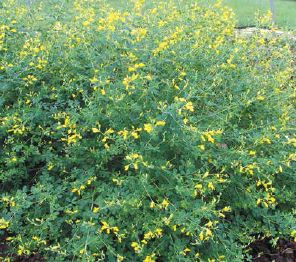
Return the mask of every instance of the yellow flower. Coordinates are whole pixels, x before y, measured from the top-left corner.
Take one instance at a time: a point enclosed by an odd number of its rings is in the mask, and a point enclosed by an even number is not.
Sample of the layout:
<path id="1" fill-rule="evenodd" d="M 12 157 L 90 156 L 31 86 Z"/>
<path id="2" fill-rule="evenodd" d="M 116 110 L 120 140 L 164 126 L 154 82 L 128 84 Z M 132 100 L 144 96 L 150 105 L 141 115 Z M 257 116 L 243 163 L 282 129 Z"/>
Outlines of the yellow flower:
<path id="1" fill-rule="evenodd" d="M 249 153 L 250 156 L 255 156 L 256 155 L 256 151 L 254 151 L 250 150 Z"/>
<path id="2" fill-rule="evenodd" d="M 133 131 L 132 130 L 131 135 L 134 139 L 138 139 L 139 138 L 139 134 L 135 131 Z"/>
<path id="3" fill-rule="evenodd" d="M 206 237 L 211 237 L 213 235 L 211 230 L 210 229 L 206 229 Z"/>
<path id="4" fill-rule="evenodd" d="M 122 262 L 124 259 L 124 257 L 120 255 L 117 255 L 117 262 Z"/>
<path id="5" fill-rule="evenodd" d="M 258 41 L 258 43 L 263 45 L 265 43 L 265 39 L 264 38 L 260 38 Z"/>
<path id="6" fill-rule="evenodd" d="M 261 138 L 259 142 L 261 143 L 259 144 L 271 144 L 271 140 L 268 138 L 265 137 Z"/>
<path id="7" fill-rule="evenodd" d="M 147 33 L 147 29 L 143 28 L 136 28 L 131 31 L 131 35 L 135 36 L 136 38 L 137 43 L 139 41 L 144 37 L 145 37 Z"/>
<path id="8" fill-rule="evenodd" d="M 152 77 L 149 73 L 145 78 L 149 81 L 153 80 L 152 79 Z"/>
<path id="9" fill-rule="evenodd" d="M 129 72 L 133 72 L 137 70 L 136 69 L 140 68 L 145 66 L 145 64 L 141 63 L 137 63 L 139 64 L 135 64 L 133 67 L 129 67 L 128 70 Z"/>
<path id="10" fill-rule="evenodd" d="M 291 237 L 295 237 L 296 235 L 296 230 L 292 230 L 290 234 Z"/>
<path id="11" fill-rule="evenodd" d="M 110 229 L 114 232 L 112 233 L 118 233 L 119 232 L 119 228 L 116 226 L 114 227 L 113 227 Z"/>
<path id="12" fill-rule="evenodd" d="M 258 101 L 262 101 L 266 99 L 265 98 L 263 95 L 257 95 L 257 99 Z"/>
<path id="13" fill-rule="evenodd" d="M 133 251 L 137 252 L 141 250 L 141 246 L 136 242 L 132 242 L 131 245 L 131 247 L 135 250 Z"/>
<path id="14" fill-rule="evenodd" d="M 196 184 L 195 187 L 195 189 L 199 190 L 203 188 L 202 184 Z"/>
<path id="15" fill-rule="evenodd" d="M 74 188 L 70 191 L 73 193 L 78 193 L 76 194 L 80 195 L 80 190 L 76 188 Z"/>
<path id="16" fill-rule="evenodd" d="M 213 143 L 215 142 L 214 138 L 210 135 L 207 136 L 208 142 Z"/>
<path id="17" fill-rule="evenodd" d="M 222 211 L 223 212 L 230 212 L 231 211 L 231 207 L 227 206 L 223 208 Z"/>
<path id="18" fill-rule="evenodd" d="M 154 233 L 152 231 L 148 231 L 148 232 L 144 234 L 144 239 L 147 240 L 148 240 L 154 237 Z"/>
<path id="19" fill-rule="evenodd" d="M 203 232 L 200 232 L 199 237 L 199 238 L 202 242 L 204 239 L 204 237 Z"/>
<path id="20" fill-rule="evenodd" d="M 136 159 L 140 157 L 140 155 L 136 153 L 132 153 L 134 154 L 130 154 L 129 157 L 132 159 Z"/>
<path id="21" fill-rule="evenodd" d="M 114 130 L 112 128 L 108 128 L 110 129 L 106 130 L 104 134 L 106 135 L 114 133 Z"/>
<path id="22" fill-rule="evenodd" d="M 5 229 L 9 227 L 9 221 L 7 221 L 3 218 L 0 218 L 0 229 Z"/>
<path id="23" fill-rule="evenodd" d="M 151 201 L 149 207 L 150 205 L 150 207 L 152 210 L 155 206 L 155 202 L 153 201 Z"/>
<path id="24" fill-rule="evenodd" d="M 24 82 L 25 80 L 27 84 L 32 84 L 37 81 L 37 78 L 36 77 L 32 75 L 28 75 L 28 76 L 23 78 Z"/>
<path id="25" fill-rule="evenodd" d="M 156 124 L 156 126 L 163 126 L 167 123 L 164 121 L 157 121 Z"/>
<path id="26" fill-rule="evenodd" d="M 142 261 L 145 262 L 154 262 L 155 261 L 154 256 L 154 255 L 150 256 L 146 256 L 144 260 Z"/>
<path id="27" fill-rule="evenodd" d="M 198 146 L 203 152 L 205 149 L 205 145 L 202 144 Z"/>
<path id="28" fill-rule="evenodd" d="M 54 166 L 52 163 L 49 163 L 47 166 L 48 171 L 52 170 Z"/>
<path id="29" fill-rule="evenodd" d="M 123 80 L 122 82 L 126 89 L 127 90 L 129 89 L 130 85 L 130 83 L 136 80 L 136 78 L 137 80 L 139 76 L 138 74 L 134 74 L 131 76 L 126 76 Z"/>
<path id="30" fill-rule="evenodd" d="M 128 136 L 128 133 L 130 133 L 126 130 L 121 130 L 123 131 L 119 131 L 118 134 L 122 136 L 124 140 L 126 140 Z"/>
<path id="31" fill-rule="evenodd" d="M 101 221 L 101 223 L 102 225 L 100 230 L 101 232 L 106 231 L 107 234 L 110 234 L 110 227 L 107 222 L 103 221 Z"/>
<path id="32" fill-rule="evenodd" d="M 213 222 L 211 221 L 210 221 L 204 225 L 207 227 L 210 228 L 213 226 Z"/>
<path id="33" fill-rule="evenodd" d="M 278 172 L 281 173 L 283 172 L 283 170 L 282 166 L 279 166 Z"/>
<path id="34" fill-rule="evenodd" d="M 208 186 L 209 189 L 214 190 L 215 190 L 215 188 L 212 182 L 209 182 L 207 186 Z"/>
<path id="35" fill-rule="evenodd" d="M 164 199 L 160 205 L 162 208 L 166 209 L 169 205 L 169 201 L 166 199 Z"/>
<path id="36" fill-rule="evenodd" d="M 19 246 L 17 252 L 18 255 L 22 255 L 25 254 L 27 255 L 31 252 L 28 250 L 24 248 L 26 247 L 23 246 Z"/>
<path id="37" fill-rule="evenodd" d="M 94 213 L 98 213 L 100 209 L 99 207 L 94 207 L 92 211 Z"/>
<path id="38" fill-rule="evenodd" d="M 184 254 L 185 254 L 191 251 L 191 249 L 187 247 L 183 250 Z"/>
<path id="39" fill-rule="evenodd" d="M 144 124 L 144 129 L 143 127 L 144 131 L 146 131 L 147 133 L 151 133 L 153 130 L 153 126 L 150 124 Z"/>
<path id="40" fill-rule="evenodd" d="M 161 228 L 157 228 L 155 231 L 155 233 L 157 237 L 161 237 L 162 235 L 162 229 Z"/>
<path id="41" fill-rule="evenodd" d="M 192 102 L 187 102 L 184 107 L 184 109 L 190 111 L 190 112 L 194 112 L 194 108 Z"/>
<path id="42" fill-rule="evenodd" d="M 93 78 L 89 79 L 91 83 L 95 83 L 99 81 L 95 76 Z"/>

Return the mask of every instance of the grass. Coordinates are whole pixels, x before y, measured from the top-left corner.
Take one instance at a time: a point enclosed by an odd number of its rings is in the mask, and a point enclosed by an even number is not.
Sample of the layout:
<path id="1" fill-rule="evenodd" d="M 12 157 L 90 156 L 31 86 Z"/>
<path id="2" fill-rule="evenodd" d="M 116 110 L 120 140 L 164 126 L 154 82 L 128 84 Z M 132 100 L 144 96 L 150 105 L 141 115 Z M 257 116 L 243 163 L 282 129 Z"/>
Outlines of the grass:
<path id="1" fill-rule="evenodd" d="M 235 11 L 238 22 L 238 26 L 251 26 L 255 24 L 255 15 L 256 11 L 264 12 L 270 9 L 269 0 L 224 0 L 224 3 L 229 6 Z M 296 28 L 296 0 L 275 0 L 275 22 L 279 27 L 284 28 L 295 30 Z"/>
<path id="2" fill-rule="evenodd" d="M 262 14 L 270 9 L 269 0 L 224 0 L 225 5 L 229 6 L 235 11 L 237 19 L 238 26 L 250 26 L 255 25 L 255 15 L 258 10 Z M 277 25 L 281 28 L 285 29 L 296 30 L 296 0 L 275 0 L 275 21 Z M 109 3 L 113 5 L 114 7 L 119 8 L 126 5 L 125 1 L 121 0 L 109 0 Z M 206 0 L 207 2 L 212 0 Z"/>

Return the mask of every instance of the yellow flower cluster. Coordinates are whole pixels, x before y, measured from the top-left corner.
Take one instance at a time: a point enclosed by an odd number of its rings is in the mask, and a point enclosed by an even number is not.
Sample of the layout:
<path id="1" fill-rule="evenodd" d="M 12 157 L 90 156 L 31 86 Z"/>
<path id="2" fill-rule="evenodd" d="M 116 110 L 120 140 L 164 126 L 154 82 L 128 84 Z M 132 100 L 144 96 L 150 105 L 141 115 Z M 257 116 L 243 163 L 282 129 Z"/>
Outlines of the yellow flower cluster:
<path id="1" fill-rule="evenodd" d="M 18 248 L 17 253 L 19 256 L 24 255 L 29 255 L 31 253 L 29 249 L 22 245 L 19 245 Z"/>
<path id="2" fill-rule="evenodd" d="M 167 209 L 170 203 L 168 199 L 166 198 L 164 199 L 163 200 L 163 201 L 157 204 L 156 205 L 155 201 L 151 201 L 149 207 L 152 209 L 157 207 L 159 209 Z"/>
<path id="3" fill-rule="evenodd" d="M 201 140 L 202 142 L 206 142 L 206 141 L 211 143 L 215 143 L 215 141 L 214 137 L 223 133 L 223 131 L 221 130 L 212 130 L 204 132 L 203 132 L 201 136 Z"/>
<path id="4" fill-rule="evenodd" d="M 69 145 L 71 144 L 75 144 L 78 140 L 82 138 L 82 136 L 77 132 L 76 125 L 77 124 L 72 121 L 71 122 L 70 116 L 63 112 L 54 115 L 54 119 L 58 120 L 62 120 L 63 118 L 63 123 L 59 121 L 56 130 L 65 129 L 66 133 L 65 135 L 66 137 L 61 138 L 61 141 L 65 142 Z"/>
<path id="5" fill-rule="evenodd" d="M 36 236 L 34 236 L 33 235 L 32 240 L 38 244 L 39 246 L 41 244 L 46 245 L 47 243 L 47 241 L 46 240 L 42 240 L 42 239 Z"/>
<path id="6" fill-rule="evenodd" d="M 99 24 L 97 28 L 98 31 L 108 30 L 109 31 L 114 32 L 116 28 L 116 24 L 119 22 L 124 22 L 127 15 L 127 13 L 122 13 L 118 11 L 114 11 L 110 10 L 107 14 L 105 18 L 103 18 L 99 19 Z"/>
<path id="7" fill-rule="evenodd" d="M 155 256 L 153 253 L 152 255 L 146 256 L 144 260 L 142 261 L 145 262 L 155 262 Z"/>
<path id="8" fill-rule="evenodd" d="M 256 163 L 252 163 L 250 164 L 249 164 L 243 167 L 244 166 L 240 166 L 239 171 L 239 172 L 244 173 L 250 175 L 254 175 L 254 170 L 257 169 L 258 169 L 258 167 Z"/>
<path id="9" fill-rule="evenodd" d="M 139 139 L 140 137 L 140 133 L 142 130 L 142 128 L 137 128 L 131 127 L 134 128 L 130 131 L 126 130 L 126 129 L 119 131 L 118 130 L 118 135 L 122 136 L 125 141 L 126 139 L 127 141 L 128 137 L 132 137 L 134 139 Z"/>
<path id="10" fill-rule="evenodd" d="M 143 238 L 140 242 L 142 243 L 140 244 L 137 242 L 133 242 L 131 243 L 131 247 L 133 248 L 136 253 L 140 253 L 144 247 L 144 246 L 148 244 L 149 241 L 153 239 L 162 237 L 163 233 L 163 230 L 161 228 L 157 228 L 153 231 L 149 231 L 145 233 Z"/>
<path id="11" fill-rule="evenodd" d="M 79 187 L 75 187 L 71 189 L 71 191 L 72 193 L 76 193 L 77 195 L 81 195 L 82 190 L 83 191 L 95 181 L 96 181 L 96 177 L 92 177 L 88 179 L 85 183 L 85 184 L 80 185 Z"/>
<path id="12" fill-rule="evenodd" d="M 35 76 L 31 75 L 27 75 L 26 77 L 23 77 L 24 82 L 25 80 L 26 85 L 32 85 L 33 84 L 38 80 Z"/>
<path id="13" fill-rule="evenodd" d="M 145 65 L 144 63 L 138 63 L 134 64 L 134 65 L 129 67 L 128 70 L 129 72 L 133 72 L 137 70 L 138 68 L 142 68 L 146 66 Z"/>
<path id="14" fill-rule="evenodd" d="M 178 111 L 179 116 L 180 115 L 182 114 L 182 110 L 188 111 L 190 112 L 194 112 L 194 107 L 192 102 L 191 101 L 187 101 L 186 99 L 181 97 L 181 98 L 176 96 L 175 98 L 174 96 L 174 101 L 179 102 L 183 105 L 182 106 Z M 176 86 L 174 83 L 175 89 L 176 87 Z M 180 88 L 178 87 L 177 87 L 178 90 Z"/>
<path id="15" fill-rule="evenodd" d="M 276 200 L 274 196 L 275 188 L 273 188 L 272 183 L 271 181 L 265 182 L 267 181 L 257 180 L 256 185 L 257 187 L 261 188 L 265 192 L 263 200 L 262 198 L 258 198 L 256 203 L 258 206 L 261 205 L 266 208 L 270 207 L 274 207 L 276 203 Z"/>
<path id="16" fill-rule="evenodd" d="M 290 234 L 290 236 L 294 238 L 294 242 L 296 242 L 296 230 L 292 230 Z"/>
<path id="17" fill-rule="evenodd" d="M 294 146 L 295 148 L 296 146 L 296 138 L 289 138 L 287 142 L 289 144 Z"/>
<path id="18" fill-rule="evenodd" d="M 5 206 L 10 207 L 14 207 L 16 204 L 13 197 L 4 196 L 0 198 L 1 200 L 5 205 Z"/>
<path id="19" fill-rule="evenodd" d="M 101 221 L 101 225 L 102 223 L 100 231 L 102 232 L 106 232 L 108 234 L 112 233 L 117 234 L 119 232 L 119 228 L 117 226 L 113 227 L 110 227 L 108 223 L 105 221 Z"/>
<path id="20" fill-rule="evenodd" d="M 2 126 L 6 126 L 8 127 L 7 132 L 16 135 L 20 135 L 24 134 L 27 129 L 23 123 L 21 118 L 16 115 L 15 115 L 8 117 L 0 118 L 0 125 Z"/>
<path id="21" fill-rule="evenodd" d="M 11 223 L 3 218 L 0 218 L 0 230 L 3 229 L 5 229 L 9 227 L 10 224 Z"/>
<path id="22" fill-rule="evenodd" d="M 135 86 L 132 85 L 132 87 L 130 84 L 139 78 L 139 74 L 133 74 L 130 76 L 126 76 L 123 80 L 122 82 L 125 87 L 125 88 L 128 92 L 129 89 L 135 89 Z"/>
<path id="23" fill-rule="evenodd" d="M 182 37 L 181 33 L 183 32 L 183 28 L 179 27 L 176 27 L 174 32 L 172 33 L 168 36 L 164 38 L 162 42 L 159 43 L 157 47 L 153 50 L 153 55 L 156 55 L 161 52 L 167 49 L 171 46 L 173 45 L 182 39 Z"/>
<path id="24" fill-rule="evenodd" d="M 5 38 L 6 34 L 11 33 L 15 33 L 17 32 L 17 28 L 16 30 L 15 25 L 18 22 L 15 20 L 11 20 L 10 23 L 10 25 L 0 24 L 0 51 L 5 51 L 9 50 L 5 47 Z"/>
<path id="25" fill-rule="evenodd" d="M 130 164 L 124 166 L 125 171 L 128 171 L 131 165 L 136 171 L 138 168 L 140 163 L 145 163 L 143 162 L 143 158 L 140 154 L 136 153 L 133 153 L 128 155 L 124 158 L 131 163 L 128 163 Z"/>
<path id="26" fill-rule="evenodd" d="M 218 216 L 221 218 L 225 218 L 225 213 L 230 212 L 231 212 L 231 208 L 228 206 L 227 206 L 222 209 L 218 211 Z"/>
<path id="27" fill-rule="evenodd" d="M 135 39 L 134 41 L 137 42 L 141 41 L 147 34 L 148 30 L 145 28 L 144 28 L 138 27 L 140 28 L 136 28 L 132 29 L 131 34 Z"/>

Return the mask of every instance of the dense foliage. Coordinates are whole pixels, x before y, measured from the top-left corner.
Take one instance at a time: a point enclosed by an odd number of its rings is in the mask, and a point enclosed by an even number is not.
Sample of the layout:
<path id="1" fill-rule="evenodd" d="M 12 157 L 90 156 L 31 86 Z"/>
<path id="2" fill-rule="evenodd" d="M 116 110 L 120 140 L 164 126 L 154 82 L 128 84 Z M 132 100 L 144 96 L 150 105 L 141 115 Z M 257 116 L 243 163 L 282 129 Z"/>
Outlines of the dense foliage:
<path id="1" fill-rule="evenodd" d="M 260 31 L 249 37 L 237 36 L 234 30 L 234 18 L 232 12 L 216 1 L 210 5 L 195 1 L 179 1 L 141 0 L 107 3 L 102 0 L 48 1 L 27 1 L 3 0 L 0 7 L 0 171 L 0 239 L 10 245 L 9 253 L 25 257 L 38 252 L 46 261 L 239 261 L 248 260 L 247 245 L 258 238 L 270 238 L 275 243 L 278 238 L 296 238 L 295 118 L 292 60 L 291 49 L 285 41 Z M 268 17 L 264 17 L 257 22 L 268 23 Z"/>

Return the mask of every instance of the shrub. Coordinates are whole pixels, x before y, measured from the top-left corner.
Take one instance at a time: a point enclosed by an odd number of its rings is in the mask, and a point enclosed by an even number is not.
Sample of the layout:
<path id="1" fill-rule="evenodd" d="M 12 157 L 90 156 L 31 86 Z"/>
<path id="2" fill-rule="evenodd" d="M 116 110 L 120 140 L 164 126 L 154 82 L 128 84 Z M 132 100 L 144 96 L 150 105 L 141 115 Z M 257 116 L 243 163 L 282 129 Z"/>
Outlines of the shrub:
<path id="1" fill-rule="evenodd" d="M 1 22 L 0 29 L 0 141 L 1 145 L 0 160 L 1 198 L 0 233 L 10 247 L 9 255 L 27 256 L 37 253 L 48 261 L 194 261 L 241 261 L 248 258 L 246 247 L 257 238 L 289 238 L 295 236 L 296 188 L 295 165 L 295 132 L 292 54 L 286 41 L 270 37 L 264 30 L 246 38 L 236 36 L 234 29 L 235 20 L 231 11 L 217 2 L 210 5 L 194 1 L 132 1 L 109 3 L 100 0 L 42 1 L 26 4 L 13 0 L 4 0 L 0 9 Z"/>

